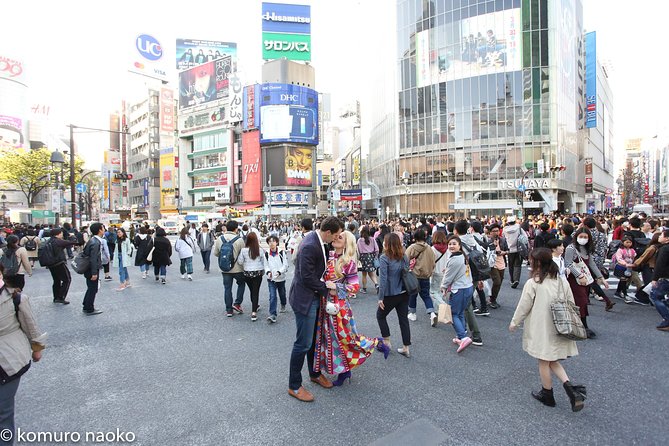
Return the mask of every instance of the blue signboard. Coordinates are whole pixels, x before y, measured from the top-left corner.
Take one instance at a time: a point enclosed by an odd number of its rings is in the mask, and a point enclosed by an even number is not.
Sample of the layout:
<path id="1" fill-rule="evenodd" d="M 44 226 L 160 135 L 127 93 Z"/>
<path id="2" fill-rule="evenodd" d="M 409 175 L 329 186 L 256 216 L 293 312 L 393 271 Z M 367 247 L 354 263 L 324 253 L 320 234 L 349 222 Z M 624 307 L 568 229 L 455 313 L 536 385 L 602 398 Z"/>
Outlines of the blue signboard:
<path id="1" fill-rule="evenodd" d="M 303 144 L 318 145 L 319 140 L 318 129 L 318 93 L 314 90 L 308 88 L 290 84 L 283 84 L 270 83 L 261 85 L 259 97 L 255 98 L 260 108 L 260 144 L 290 142 Z"/>
<path id="2" fill-rule="evenodd" d="M 597 71 L 596 48 L 596 32 L 590 32 L 585 34 L 585 67 L 586 89 L 586 107 L 585 122 L 586 128 L 597 128 Z"/>
<path id="3" fill-rule="evenodd" d="M 310 34 L 310 24 L 311 22 L 309 5 L 299 5 L 272 3 L 262 3 L 262 32 L 269 32 L 298 34 Z"/>

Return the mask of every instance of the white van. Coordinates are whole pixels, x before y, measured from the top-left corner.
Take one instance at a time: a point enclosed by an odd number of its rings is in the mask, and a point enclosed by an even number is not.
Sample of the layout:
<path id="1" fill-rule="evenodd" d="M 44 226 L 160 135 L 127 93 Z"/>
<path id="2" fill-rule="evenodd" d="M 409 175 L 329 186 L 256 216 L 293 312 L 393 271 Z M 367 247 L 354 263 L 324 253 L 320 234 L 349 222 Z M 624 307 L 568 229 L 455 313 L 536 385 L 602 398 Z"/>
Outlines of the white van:
<path id="1" fill-rule="evenodd" d="M 639 213 L 644 212 L 648 217 L 653 216 L 653 206 L 649 204 L 638 204 L 633 207 L 633 212 L 635 213 Z"/>
<path id="2" fill-rule="evenodd" d="M 158 226 L 162 227 L 165 230 L 167 235 L 178 235 L 180 230 L 177 220 L 169 219 L 159 219 L 158 222 Z"/>

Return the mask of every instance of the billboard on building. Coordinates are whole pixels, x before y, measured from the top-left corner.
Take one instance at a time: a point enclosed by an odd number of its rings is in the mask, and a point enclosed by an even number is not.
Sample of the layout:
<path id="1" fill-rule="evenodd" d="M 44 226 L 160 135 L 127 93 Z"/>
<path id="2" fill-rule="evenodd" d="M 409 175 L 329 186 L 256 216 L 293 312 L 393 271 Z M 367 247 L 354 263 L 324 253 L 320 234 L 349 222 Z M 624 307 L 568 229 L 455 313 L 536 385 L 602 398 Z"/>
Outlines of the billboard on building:
<path id="1" fill-rule="evenodd" d="M 237 58 L 237 44 L 233 42 L 226 42 L 206 40 L 184 39 L 176 39 L 176 67 L 178 71 L 183 71 L 198 65 L 216 60 L 230 55 L 233 61 Z"/>
<path id="2" fill-rule="evenodd" d="M 243 130 L 245 131 L 259 128 L 260 122 L 259 123 L 260 113 L 259 109 L 260 103 L 259 99 L 260 93 L 260 84 L 256 84 L 244 87 L 243 98 Z"/>
<path id="3" fill-rule="evenodd" d="M 311 61 L 311 38 L 310 34 L 311 28 L 310 5 L 299 5 L 272 3 L 263 2 L 262 7 L 262 25 L 263 59 L 267 60 L 272 59 L 285 58 L 293 60 Z"/>
<path id="4" fill-rule="evenodd" d="M 585 34 L 585 70 L 586 92 L 586 103 L 585 124 L 587 128 L 597 128 L 597 70 L 596 47 L 596 32 L 590 32 Z"/>
<path id="5" fill-rule="evenodd" d="M 178 118 L 179 122 L 179 135 L 183 137 L 198 132 L 217 129 L 225 126 L 228 122 L 226 108 L 223 106 L 191 113 L 180 113 Z"/>
<path id="6" fill-rule="evenodd" d="M 521 8 L 511 8 L 475 15 L 458 20 L 454 17 L 452 21 L 437 25 L 436 30 L 425 30 L 416 34 L 416 85 L 421 86 L 471 77 L 520 70 L 522 66 L 521 29 Z M 426 58 L 429 58 L 429 70 L 426 70 Z M 438 35 L 446 38 L 439 40 L 433 37 Z"/>
<path id="7" fill-rule="evenodd" d="M 243 120 L 243 86 L 236 72 L 233 72 L 230 78 L 228 110 L 228 116 L 230 124 L 237 124 Z"/>
<path id="8" fill-rule="evenodd" d="M 291 186 L 311 187 L 313 183 L 313 161 L 314 149 L 311 147 L 297 146 L 286 146 L 285 163 L 285 171 L 286 185 Z"/>
<path id="9" fill-rule="evenodd" d="M 174 94 L 172 90 L 168 88 L 161 88 L 160 101 L 160 132 L 174 132 Z"/>
<path id="10" fill-rule="evenodd" d="M 160 42 L 154 37 L 148 34 L 137 35 L 132 43 L 131 57 L 129 71 L 138 74 L 164 81 L 168 80 L 166 61 L 164 55 L 164 50 Z"/>
<path id="11" fill-rule="evenodd" d="M 160 148 L 160 204 L 161 212 L 176 210 L 177 206 L 175 195 L 178 187 L 178 179 L 176 175 L 175 160 L 175 151 L 173 146 Z"/>
<path id="12" fill-rule="evenodd" d="M 232 64 L 232 60 L 230 56 L 229 56 L 200 65 L 179 73 L 179 109 L 187 108 L 225 98 L 229 97 L 229 76 L 233 73 Z"/>
<path id="13" fill-rule="evenodd" d="M 316 91 L 308 88 L 290 84 L 283 84 L 270 83 L 261 85 L 260 98 L 260 125 L 261 133 L 260 144 L 289 142 L 318 145 L 318 95 Z"/>
<path id="14" fill-rule="evenodd" d="M 24 82 L 24 71 L 23 62 L 18 60 L 12 59 L 4 55 L 0 55 L 0 78 L 4 78 L 9 79 L 22 83 Z"/>
<path id="15" fill-rule="evenodd" d="M 0 149 L 7 149 L 20 148 L 24 146 L 23 123 L 22 119 L 10 116 L 0 115 Z"/>
<path id="16" fill-rule="evenodd" d="M 258 130 L 242 133 L 242 195 L 243 201 L 247 203 L 254 202 L 262 202 L 262 183 L 261 154 L 259 136 Z"/>

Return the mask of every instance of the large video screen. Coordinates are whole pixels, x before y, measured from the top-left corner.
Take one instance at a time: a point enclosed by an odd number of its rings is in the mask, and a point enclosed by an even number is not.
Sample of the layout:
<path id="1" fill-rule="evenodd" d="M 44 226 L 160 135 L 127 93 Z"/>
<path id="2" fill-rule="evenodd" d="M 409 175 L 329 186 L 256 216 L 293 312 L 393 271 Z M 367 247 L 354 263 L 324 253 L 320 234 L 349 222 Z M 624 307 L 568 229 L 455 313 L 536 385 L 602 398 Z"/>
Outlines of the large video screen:
<path id="1" fill-rule="evenodd" d="M 476 76 L 521 70 L 522 66 L 521 32 L 522 28 L 520 7 L 475 16 L 440 25 L 435 28 L 419 32 L 415 35 L 416 57 L 416 85 L 420 87 L 436 83 Z"/>
<path id="2" fill-rule="evenodd" d="M 318 145 L 318 94 L 315 90 L 290 84 L 263 84 L 260 89 L 260 97 L 255 100 L 260 102 L 260 144 L 289 142 Z"/>

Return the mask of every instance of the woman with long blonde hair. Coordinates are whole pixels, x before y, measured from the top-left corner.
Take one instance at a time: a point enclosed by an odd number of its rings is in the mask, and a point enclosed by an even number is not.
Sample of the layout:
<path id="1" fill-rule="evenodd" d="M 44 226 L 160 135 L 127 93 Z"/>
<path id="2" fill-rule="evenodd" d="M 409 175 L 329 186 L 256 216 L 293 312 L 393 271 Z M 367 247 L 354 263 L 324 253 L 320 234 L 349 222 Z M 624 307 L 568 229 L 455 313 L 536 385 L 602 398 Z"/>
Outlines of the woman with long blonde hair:
<path id="1" fill-rule="evenodd" d="M 348 299 L 354 296 L 360 290 L 357 265 L 357 249 L 355 236 L 350 231 L 343 231 L 333 241 L 323 280 L 333 282 L 337 285 L 336 289 L 330 290 L 329 296 L 321 298 L 320 312 L 318 317 L 315 349 L 317 358 L 314 364 L 314 371 L 318 372 L 322 369 L 330 374 L 339 374 L 338 379 L 332 382 L 336 386 L 341 386 L 351 375 L 350 370 L 360 365 L 377 349 L 383 352 L 386 359 L 390 349 L 380 338 L 368 338 L 358 333 L 353 315 Z"/>

